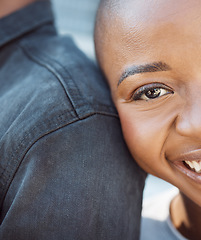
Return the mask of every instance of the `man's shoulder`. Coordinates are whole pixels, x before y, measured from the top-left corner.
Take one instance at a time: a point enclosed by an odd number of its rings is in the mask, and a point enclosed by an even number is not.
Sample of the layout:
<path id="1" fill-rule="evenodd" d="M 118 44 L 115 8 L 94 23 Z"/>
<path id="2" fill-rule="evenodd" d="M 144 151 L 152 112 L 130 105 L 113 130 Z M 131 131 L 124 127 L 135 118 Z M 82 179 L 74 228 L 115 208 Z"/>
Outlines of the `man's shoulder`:
<path id="1" fill-rule="evenodd" d="M 2 159 L 0 167 L 0 173 L 2 176 L 0 179 L 0 195 L 4 196 L 8 186 L 24 157 L 31 147 L 40 139 L 49 134 L 65 127 L 73 127 L 74 123 L 80 124 L 83 120 L 96 114 L 97 118 L 94 124 L 103 121 L 103 118 L 110 117 L 110 128 L 116 128 L 112 124 L 118 120 L 116 111 L 112 103 L 108 87 L 103 77 L 93 63 L 81 52 L 76 48 L 71 39 L 64 37 L 53 36 L 49 38 L 44 37 L 33 39 L 29 41 L 24 40 L 6 48 L 2 54 L 4 56 L 7 50 L 10 54 L 4 63 L 4 67 L 0 71 L 2 78 L 2 88 L 0 92 L 1 118 L 0 122 L 2 127 L 0 133 L 1 140 L 0 145 L 0 151 Z M 0 203 L 4 199 L 0 198 Z"/>
<path id="2" fill-rule="evenodd" d="M 24 41 L 20 44 L 27 56 L 32 59 L 35 63 L 41 66 L 51 73 L 64 91 L 63 91 L 67 97 L 65 100 L 70 102 L 74 110 L 79 118 L 84 118 L 91 114 L 101 113 L 116 116 L 117 114 L 111 99 L 109 88 L 104 77 L 99 69 L 93 61 L 88 58 L 85 54 L 78 49 L 71 38 L 66 36 L 60 36 L 56 35 L 51 37 L 42 37 L 39 39 L 35 38 L 34 40 Z"/>

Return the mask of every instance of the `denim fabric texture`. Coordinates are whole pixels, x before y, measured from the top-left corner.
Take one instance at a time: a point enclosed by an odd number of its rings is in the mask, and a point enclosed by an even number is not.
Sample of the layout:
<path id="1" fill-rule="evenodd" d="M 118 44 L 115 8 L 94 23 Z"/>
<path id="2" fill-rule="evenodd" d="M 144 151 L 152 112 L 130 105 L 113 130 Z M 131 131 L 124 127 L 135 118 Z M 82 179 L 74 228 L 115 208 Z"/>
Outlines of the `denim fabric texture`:
<path id="1" fill-rule="evenodd" d="M 0 20 L 0 146 L 0 239 L 5 240 L 111 240 L 137 240 L 139 236 L 142 192 L 144 186 L 145 174 L 133 160 L 123 140 L 118 116 L 112 103 L 108 87 L 106 82 L 97 68 L 74 44 L 70 37 L 64 37 L 58 36 L 54 26 L 54 21 L 50 1 L 40 0 Z"/>

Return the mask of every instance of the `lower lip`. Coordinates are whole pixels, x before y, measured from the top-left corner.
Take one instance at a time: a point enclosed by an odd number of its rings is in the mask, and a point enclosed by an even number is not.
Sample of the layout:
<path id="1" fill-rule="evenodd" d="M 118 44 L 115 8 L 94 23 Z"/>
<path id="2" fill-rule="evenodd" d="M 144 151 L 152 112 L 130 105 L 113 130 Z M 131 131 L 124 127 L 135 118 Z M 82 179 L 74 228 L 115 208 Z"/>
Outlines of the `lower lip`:
<path id="1" fill-rule="evenodd" d="M 193 171 L 192 171 L 185 166 L 183 162 L 180 161 L 172 163 L 177 169 L 191 179 L 197 183 L 201 184 L 201 173 L 197 173 Z"/>

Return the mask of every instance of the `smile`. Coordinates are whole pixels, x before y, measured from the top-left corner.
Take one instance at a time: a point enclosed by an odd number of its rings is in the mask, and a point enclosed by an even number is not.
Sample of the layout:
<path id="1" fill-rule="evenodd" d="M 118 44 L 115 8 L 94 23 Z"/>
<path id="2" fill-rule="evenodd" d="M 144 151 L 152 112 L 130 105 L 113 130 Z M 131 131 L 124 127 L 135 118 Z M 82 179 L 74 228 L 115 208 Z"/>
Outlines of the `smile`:
<path id="1" fill-rule="evenodd" d="M 178 156 L 173 157 L 175 158 L 170 158 L 166 157 L 169 162 L 181 172 L 189 178 L 198 183 L 201 184 L 201 149 L 197 149 Z"/>
<path id="2" fill-rule="evenodd" d="M 182 161 L 176 161 L 172 163 L 177 169 L 189 178 L 194 181 L 198 183 L 199 184 L 201 184 L 201 162 L 200 160 L 196 161 L 195 160 L 191 161 L 186 160 Z"/>

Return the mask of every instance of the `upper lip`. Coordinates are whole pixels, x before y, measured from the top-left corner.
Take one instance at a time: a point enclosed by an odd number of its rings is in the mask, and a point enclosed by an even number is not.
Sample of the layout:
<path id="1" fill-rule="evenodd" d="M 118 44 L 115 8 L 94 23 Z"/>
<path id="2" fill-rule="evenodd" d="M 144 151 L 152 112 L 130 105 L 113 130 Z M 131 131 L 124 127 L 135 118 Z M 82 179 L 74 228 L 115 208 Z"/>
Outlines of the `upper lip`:
<path id="1" fill-rule="evenodd" d="M 200 160 L 201 162 L 201 149 L 198 149 L 194 150 L 184 153 L 177 155 L 173 157 L 168 157 L 166 158 L 172 162 L 181 161 L 196 161 Z"/>

